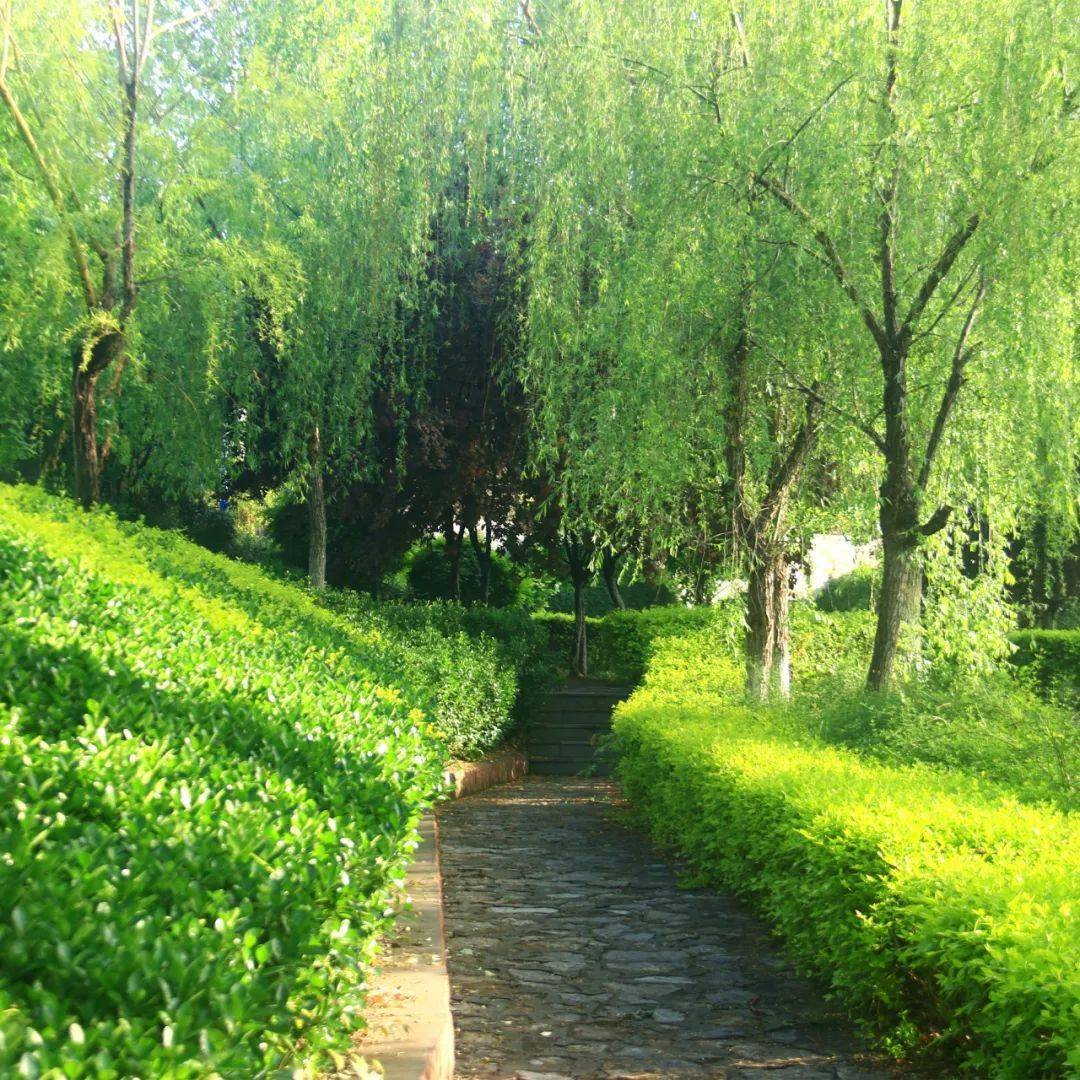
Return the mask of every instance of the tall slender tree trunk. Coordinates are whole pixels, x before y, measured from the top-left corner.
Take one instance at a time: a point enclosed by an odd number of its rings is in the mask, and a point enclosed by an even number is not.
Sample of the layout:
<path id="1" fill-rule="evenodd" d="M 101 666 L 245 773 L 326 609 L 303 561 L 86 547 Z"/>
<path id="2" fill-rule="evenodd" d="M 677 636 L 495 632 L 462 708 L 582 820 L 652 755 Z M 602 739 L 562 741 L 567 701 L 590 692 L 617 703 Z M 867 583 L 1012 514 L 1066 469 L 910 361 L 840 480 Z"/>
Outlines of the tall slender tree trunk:
<path id="1" fill-rule="evenodd" d="M 574 673 L 583 677 L 588 676 L 588 645 L 585 591 L 593 575 L 593 551 L 575 537 L 568 535 L 565 539 L 565 546 L 574 592 L 574 608 L 575 618 L 574 641 L 571 656 L 571 668 Z"/>
<path id="2" fill-rule="evenodd" d="M 310 443 L 309 478 L 307 500 L 309 516 L 309 580 L 312 588 L 321 589 L 325 586 L 326 568 L 327 529 L 321 437 L 319 427 L 315 425 Z"/>
<path id="3" fill-rule="evenodd" d="M 746 691 L 751 700 L 766 700 L 774 695 L 787 696 L 790 690 L 790 642 L 788 560 L 784 552 L 757 546 L 752 554 L 747 593 L 747 619 L 745 641 Z"/>
<path id="4" fill-rule="evenodd" d="M 776 614 L 775 595 L 776 583 L 774 570 L 767 558 L 754 558 L 750 569 L 747 594 L 745 649 L 746 685 L 747 696 L 753 700 L 766 700 L 771 682 L 775 639 L 774 620 Z"/>
<path id="5" fill-rule="evenodd" d="M 773 630 L 774 639 L 773 648 L 773 669 L 771 679 L 772 694 L 785 700 L 790 697 L 792 680 L 791 665 L 791 637 L 790 604 L 791 589 L 790 574 L 790 562 L 786 556 L 781 559 L 778 581 L 773 596 L 774 605 Z"/>
<path id="6" fill-rule="evenodd" d="M 99 375 L 83 370 L 81 349 L 77 348 L 73 365 L 72 394 L 72 431 L 74 486 L 75 497 L 83 506 L 88 508 L 100 499 L 100 462 L 97 443 L 96 386 Z"/>
<path id="7" fill-rule="evenodd" d="M 613 605 L 616 610 L 626 610 L 626 604 L 619 587 L 618 576 L 618 568 L 619 558 L 618 553 L 609 549 L 604 552 L 601 566 L 603 579 Z"/>
<path id="8" fill-rule="evenodd" d="M 479 528 L 478 523 L 469 527 L 469 536 L 478 564 L 481 601 L 486 607 L 490 602 L 490 597 L 492 570 L 492 538 L 490 524 L 486 527 L 484 538 L 482 542 L 479 535 Z"/>
<path id="9" fill-rule="evenodd" d="M 465 526 L 462 526 L 460 531 L 456 528 L 452 514 L 447 519 L 444 527 L 445 549 L 449 567 L 450 579 L 450 595 L 452 600 L 457 603 L 461 603 L 462 598 L 461 583 L 461 566 L 462 544 Z"/>
<path id="10" fill-rule="evenodd" d="M 587 620 L 585 602 L 585 582 L 580 580 L 574 580 L 574 591 L 575 629 L 573 648 L 571 658 L 571 667 L 573 672 L 583 677 L 588 676 L 588 657 Z"/>
<path id="11" fill-rule="evenodd" d="M 883 376 L 883 411 L 885 419 L 885 436 L 881 446 L 885 460 L 885 477 L 879 492 L 879 517 L 883 546 L 883 582 L 879 599 L 874 644 L 866 685 L 872 692 L 888 689 L 894 676 L 903 627 L 918 616 L 921 599 L 922 576 L 919 543 L 920 494 L 913 474 L 906 374 L 907 351 L 896 343 L 896 335 L 887 322 L 881 357 Z"/>

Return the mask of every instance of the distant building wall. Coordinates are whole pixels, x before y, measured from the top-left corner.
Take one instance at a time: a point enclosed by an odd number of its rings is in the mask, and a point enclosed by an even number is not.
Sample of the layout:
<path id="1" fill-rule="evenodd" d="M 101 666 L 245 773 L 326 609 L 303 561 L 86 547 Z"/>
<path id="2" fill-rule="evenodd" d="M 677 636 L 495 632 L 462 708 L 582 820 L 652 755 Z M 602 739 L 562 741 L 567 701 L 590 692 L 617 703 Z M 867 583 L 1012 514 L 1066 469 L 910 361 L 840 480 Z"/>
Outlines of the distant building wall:
<path id="1" fill-rule="evenodd" d="M 863 566 L 877 564 L 880 542 L 876 540 L 862 545 L 853 544 L 844 534 L 818 534 L 813 537 L 806 559 L 806 568 L 799 567 L 794 585 L 794 596 L 801 597 L 815 595 L 830 581 Z"/>

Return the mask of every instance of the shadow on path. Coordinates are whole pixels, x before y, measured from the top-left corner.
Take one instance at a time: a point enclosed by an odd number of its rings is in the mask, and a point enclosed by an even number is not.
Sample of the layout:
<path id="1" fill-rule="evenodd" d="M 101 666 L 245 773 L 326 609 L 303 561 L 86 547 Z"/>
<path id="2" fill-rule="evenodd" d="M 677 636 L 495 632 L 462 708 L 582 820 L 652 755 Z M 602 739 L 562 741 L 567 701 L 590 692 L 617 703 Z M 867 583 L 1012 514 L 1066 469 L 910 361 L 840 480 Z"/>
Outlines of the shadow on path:
<path id="1" fill-rule="evenodd" d="M 672 868 L 657 856 L 641 835 L 610 820 L 616 788 L 604 780 L 533 778 L 451 803 L 440 811 L 441 858 L 459 1078 L 543 1080 L 597 1078 L 797 1077 L 843 1080 L 884 1076 L 860 1052 L 849 1028 L 824 1001 L 820 988 L 796 977 L 779 958 L 764 926 L 739 901 L 720 894 L 680 889 Z"/>

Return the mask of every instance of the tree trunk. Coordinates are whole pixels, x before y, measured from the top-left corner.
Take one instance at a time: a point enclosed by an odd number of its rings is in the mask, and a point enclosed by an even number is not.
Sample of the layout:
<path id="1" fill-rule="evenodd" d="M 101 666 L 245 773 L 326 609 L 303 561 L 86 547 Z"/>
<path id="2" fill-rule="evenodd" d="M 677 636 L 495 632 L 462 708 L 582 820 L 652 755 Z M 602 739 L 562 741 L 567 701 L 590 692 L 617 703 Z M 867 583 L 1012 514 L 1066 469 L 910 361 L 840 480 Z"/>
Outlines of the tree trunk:
<path id="1" fill-rule="evenodd" d="M 580 578 L 576 578 L 574 584 L 575 628 L 574 644 L 571 659 L 572 672 L 585 678 L 588 674 L 588 657 L 587 624 L 585 601 L 585 593 L 586 581 Z"/>
<path id="2" fill-rule="evenodd" d="M 765 701 L 774 696 L 789 697 L 791 682 L 790 653 L 790 598 L 788 557 L 782 552 L 757 550 L 752 556 L 747 593 L 747 624 L 745 640 L 746 692 L 750 700 Z"/>
<path id="3" fill-rule="evenodd" d="M 97 443 L 96 386 L 99 374 L 84 370 L 81 363 L 81 350 L 76 350 L 72 386 L 72 435 L 75 497 L 87 509 L 100 500 L 100 460 Z"/>
<path id="4" fill-rule="evenodd" d="M 72 439 L 75 497 L 86 508 L 101 500 L 101 474 L 104 456 L 97 440 L 96 391 L 99 377 L 121 353 L 125 344 L 122 331 L 111 331 L 92 341 L 77 343 L 72 356 Z"/>
<path id="5" fill-rule="evenodd" d="M 894 675 L 903 626 L 918 617 L 922 591 L 922 568 L 918 546 L 907 537 L 890 534 L 883 538 L 883 576 L 872 657 L 867 679 L 867 688 L 873 691 L 888 690 Z"/>
<path id="6" fill-rule="evenodd" d="M 607 550 L 604 554 L 602 562 L 602 575 L 614 608 L 618 610 L 626 610 L 626 604 L 619 588 L 618 577 L 618 566 L 619 556 L 615 551 Z"/>
<path id="7" fill-rule="evenodd" d="M 771 693 L 782 699 L 789 699 L 791 690 L 791 653 L 790 608 L 791 585 L 789 560 L 782 556 L 776 587 L 773 594 L 774 614 L 772 621 L 774 638 L 773 645 L 773 669 L 771 681 Z"/>
<path id="8" fill-rule="evenodd" d="M 575 627 L 573 650 L 571 656 L 571 668 L 574 673 L 583 677 L 588 675 L 587 620 L 585 602 L 585 590 L 594 574 L 593 564 L 594 552 L 574 537 L 567 535 L 564 539 L 566 553 L 574 590 Z"/>
<path id="9" fill-rule="evenodd" d="M 480 541 L 478 526 L 474 525 L 469 528 L 470 541 L 477 559 L 479 571 L 479 580 L 481 601 L 486 607 L 489 603 L 492 571 L 492 541 L 490 525 L 487 526 L 483 542 Z"/>
<path id="10" fill-rule="evenodd" d="M 777 576 L 775 562 L 764 554 L 753 555 L 749 576 L 747 595 L 745 646 L 746 692 L 749 699 L 762 701 L 767 699 L 772 678 L 776 637 L 774 622 L 777 612 L 776 596 Z"/>
<path id="11" fill-rule="evenodd" d="M 451 515 L 444 526 L 445 548 L 450 574 L 450 598 L 457 603 L 461 603 L 462 598 L 461 589 L 461 567 L 462 541 L 464 533 L 464 525 L 459 533 Z"/>
<path id="12" fill-rule="evenodd" d="M 310 470 L 307 499 L 309 515 L 309 578 L 311 587 L 318 590 L 325 586 L 326 574 L 326 555 L 327 533 L 321 438 L 319 429 L 316 424 L 311 440 L 310 449 Z"/>

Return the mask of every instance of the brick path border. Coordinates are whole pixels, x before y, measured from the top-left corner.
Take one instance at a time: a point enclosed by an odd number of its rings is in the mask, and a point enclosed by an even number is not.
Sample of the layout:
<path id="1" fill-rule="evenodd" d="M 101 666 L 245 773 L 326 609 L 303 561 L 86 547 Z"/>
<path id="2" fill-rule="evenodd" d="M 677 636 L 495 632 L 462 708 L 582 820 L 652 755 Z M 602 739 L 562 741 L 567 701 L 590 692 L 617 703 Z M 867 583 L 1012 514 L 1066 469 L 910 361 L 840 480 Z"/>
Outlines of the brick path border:
<path id="1" fill-rule="evenodd" d="M 451 992 L 446 957 L 442 889 L 439 865 L 438 828 L 435 813 L 427 814 L 420 825 L 421 841 L 406 877 L 405 893 L 412 899 L 412 909 L 401 916 L 394 937 L 386 943 L 368 993 L 367 1027 L 355 1046 L 360 1058 L 352 1061 L 342 1076 L 364 1076 L 365 1064 L 371 1074 L 389 1080 L 454 1080 L 454 1024 L 450 1006 Z M 528 770 L 527 754 L 511 749 L 477 762 L 457 762 L 450 768 L 454 799 L 523 777 Z"/>

